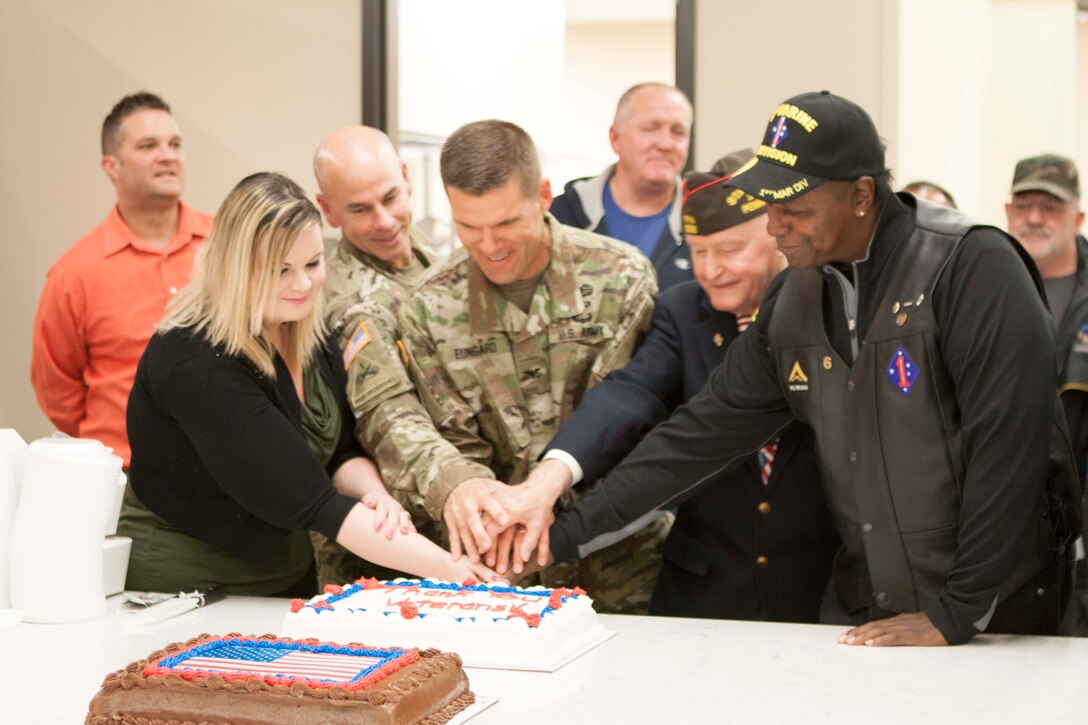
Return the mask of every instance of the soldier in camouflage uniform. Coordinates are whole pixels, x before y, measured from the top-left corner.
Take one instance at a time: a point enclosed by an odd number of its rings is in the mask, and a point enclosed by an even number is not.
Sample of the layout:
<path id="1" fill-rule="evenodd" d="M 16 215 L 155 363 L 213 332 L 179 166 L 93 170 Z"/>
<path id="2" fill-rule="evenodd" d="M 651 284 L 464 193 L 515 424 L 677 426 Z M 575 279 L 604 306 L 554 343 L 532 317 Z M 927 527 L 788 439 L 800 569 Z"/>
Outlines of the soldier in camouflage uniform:
<path id="1" fill-rule="evenodd" d="M 356 436 L 377 463 L 390 490 L 409 510 L 417 530 L 442 545 L 446 536 L 420 506 L 412 510 L 409 496 L 397 492 L 416 488 L 412 479 L 396 479 L 401 470 L 388 433 L 391 427 L 405 425 L 422 441 L 428 434 L 433 444 L 450 448 L 433 427 L 429 417 L 416 396 L 414 384 L 408 374 L 397 327 L 397 308 L 423 272 L 436 261 L 436 255 L 411 223 L 410 184 L 405 165 L 400 161 L 387 136 L 377 129 L 355 126 L 336 130 L 324 140 L 315 155 L 314 168 L 320 191 L 317 199 L 331 226 L 342 229 L 342 238 L 327 260 L 327 276 L 325 285 L 326 319 L 341 343 L 348 379 L 347 395 L 356 417 Z M 312 533 L 320 585 L 349 582 L 363 575 L 387 578 L 402 575 L 367 562 L 320 534 Z M 383 461 L 392 462 L 395 468 L 383 467 Z"/>
<path id="2" fill-rule="evenodd" d="M 534 146 L 523 130 L 507 122 L 485 121 L 463 126 L 445 142 L 440 167 L 462 245 L 442 266 L 430 269 L 401 310 L 401 326 L 412 357 L 412 370 L 421 399 L 442 435 L 457 449 L 454 454 L 432 451 L 422 458 L 417 441 L 398 440 L 403 456 L 419 460 L 418 495 L 433 519 L 445 519 L 455 555 L 463 545 L 473 559 L 491 546 L 480 512 L 502 522 L 504 513 L 491 493 L 524 480 L 547 443 L 590 386 L 626 363 L 651 320 L 657 280 L 648 258 L 624 243 L 558 223 L 547 211 L 551 200 L 550 186 L 541 176 Z M 660 545 L 668 522 L 662 522 L 584 562 L 544 570 L 541 580 L 549 586 L 578 585 L 589 590 L 604 611 L 645 612 L 660 563 Z"/>

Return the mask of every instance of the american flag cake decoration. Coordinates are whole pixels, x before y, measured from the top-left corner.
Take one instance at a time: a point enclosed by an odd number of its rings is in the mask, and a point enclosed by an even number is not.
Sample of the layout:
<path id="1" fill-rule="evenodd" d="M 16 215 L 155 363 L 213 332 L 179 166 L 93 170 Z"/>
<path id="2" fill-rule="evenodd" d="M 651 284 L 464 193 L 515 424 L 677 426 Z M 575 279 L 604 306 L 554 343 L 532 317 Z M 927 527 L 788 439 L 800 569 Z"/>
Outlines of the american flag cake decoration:
<path id="1" fill-rule="evenodd" d="M 173 674 L 191 682 L 217 676 L 225 682 L 259 680 L 271 685 L 281 685 L 301 681 L 311 688 L 343 687 L 349 690 L 358 690 L 372 685 L 401 668 L 418 660 L 420 655 L 416 650 L 370 648 L 357 645 L 341 645 L 311 641 L 274 640 L 227 636 L 208 640 L 148 663 L 143 672 L 143 677 L 161 677 Z"/>

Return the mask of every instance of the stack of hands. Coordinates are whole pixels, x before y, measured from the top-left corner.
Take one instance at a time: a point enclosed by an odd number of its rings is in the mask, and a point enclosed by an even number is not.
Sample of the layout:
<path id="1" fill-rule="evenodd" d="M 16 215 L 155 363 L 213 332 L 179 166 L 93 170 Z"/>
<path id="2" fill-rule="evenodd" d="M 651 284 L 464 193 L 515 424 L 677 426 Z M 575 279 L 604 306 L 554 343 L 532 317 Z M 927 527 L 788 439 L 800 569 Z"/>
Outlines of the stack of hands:
<path id="1" fill-rule="evenodd" d="M 385 538 L 392 539 L 397 532 L 407 535 L 416 531 L 410 513 L 394 498 L 389 494 L 383 491 L 379 493 L 367 493 L 361 500 L 362 504 L 375 512 L 375 520 L 374 525 L 375 531 L 383 531 Z"/>
<path id="2" fill-rule="evenodd" d="M 473 563 L 484 563 L 501 575 L 513 574 L 516 579 L 543 568 L 551 562 L 548 533 L 555 518 L 553 511 L 557 499 L 571 484 L 571 475 L 568 467 L 559 461 L 550 459 L 542 462 L 523 484 L 510 486 L 496 480 L 473 478 L 462 483 L 449 495 L 444 508 L 444 519 L 448 529 L 451 553 L 456 561 L 464 554 Z"/>
<path id="3" fill-rule="evenodd" d="M 561 461 L 549 459 L 542 462 L 522 485 L 510 486 L 498 481 L 478 478 L 466 481 L 457 487 L 446 501 L 443 515 L 449 531 L 451 553 L 456 561 L 464 553 L 472 564 L 489 566 L 500 575 L 515 581 L 548 565 L 552 561 L 549 549 L 549 528 L 554 521 L 554 506 L 559 497 L 571 484 L 570 470 Z M 838 638 L 840 644 L 878 646 L 915 645 L 931 646 L 948 644 L 923 611 L 899 615 L 866 623 L 848 630 Z"/>

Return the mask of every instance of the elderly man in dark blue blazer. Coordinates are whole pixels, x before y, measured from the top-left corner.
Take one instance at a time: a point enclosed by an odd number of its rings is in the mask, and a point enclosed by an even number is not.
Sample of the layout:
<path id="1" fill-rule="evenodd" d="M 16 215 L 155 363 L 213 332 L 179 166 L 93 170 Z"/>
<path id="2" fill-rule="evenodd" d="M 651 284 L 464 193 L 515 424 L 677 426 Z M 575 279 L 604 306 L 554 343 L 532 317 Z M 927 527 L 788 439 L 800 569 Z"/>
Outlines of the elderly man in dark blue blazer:
<path id="1" fill-rule="evenodd" d="M 785 267 L 785 260 L 766 228 L 765 203 L 723 184 L 729 174 L 694 174 L 685 181 L 683 219 L 696 279 L 665 290 L 658 299 L 652 329 L 630 363 L 593 387 L 553 439 L 540 464 L 522 486 L 512 488 L 501 502 L 519 526 L 506 530 L 490 561 L 505 569 L 511 551 L 516 572 L 546 531 L 554 502 L 569 486 L 596 480 L 626 456 L 644 434 L 699 391 L 728 348 L 757 313 L 758 304 L 771 279 Z M 664 546 L 662 567 L 650 610 L 658 615 L 805 622 L 816 622 L 838 541 L 822 491 L 812 432 L 794 421 L 776 441 L 698 486 L 676 511 L 676 521 Z M 579 553 L 583 556 L 612 542 L 593 541 Z M 750 158 L 751 152 L 726 158 Z"/>

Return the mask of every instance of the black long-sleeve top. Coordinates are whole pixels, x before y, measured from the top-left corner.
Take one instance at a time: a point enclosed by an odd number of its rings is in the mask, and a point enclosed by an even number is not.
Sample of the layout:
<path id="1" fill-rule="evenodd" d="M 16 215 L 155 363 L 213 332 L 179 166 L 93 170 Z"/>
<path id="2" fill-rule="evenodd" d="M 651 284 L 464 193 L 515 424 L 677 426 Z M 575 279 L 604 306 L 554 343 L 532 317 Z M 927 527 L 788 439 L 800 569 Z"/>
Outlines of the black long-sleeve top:
<path id="1" fill-rule="evenodd" d="M 992 228 L 975 228 L 966 235 L 935 288 L 932 302 L 939 327 L 941 351 L 953 380 L 962 418 L 966 472 L 962 495 L 959 541 L 947 585 L 926 615 L 951 644 L 968 641 L 998 594 L 1007 574 L 1034 540 L 1036 502 L 1047 480 L 1057 381 L 1055 346 L 1048 313 L 1027 265 L 1007 238 Z M 769 349 L 768 329 L 786 272 L 773 282 L 762 303 L 757 321 L 734 343 L 704 389 L 663 424 L 654 429 L 626 459 L 585 498 L 559 516 L 550 533 L 552 551 L 558 561 L 577 557 L 577 546 L 601 534 L 616 531 L 651 510 L 665 506 L 739 456 L 751 454 L 793 418 L 782 388 L 783 378 Z M 914 228 L 914 205 L 894 197 L 887 201 L 866 259 L 852 266 L 857 292 L 857 327 L 863 339 L 902 254 L 909 254 L 909 237 Z M 840 279 L 827 271 L 823 302 L 829 340 L 845 361 L 853 359 Z"/>
<path id="2" fill-rule="evenodd" d="M 152 512 L 194 537 L 218 546 L 238 557 L 258 561 L 266 558 L 270 545 L 291 529 L 314 529 L 334 539 L 356 499 L 336 492 L 329 477 L 346 461 L 364 454 L 353 435 L 353 415 L 345 397 L 346 379 L 336 341 L 330 335 L 313 359 L 340 409 L 342 423 L 338 445 L 324 468 L 309 448 L 301 428 L 301 405 L 284 361 L 275 356 L 276 378 L 271 380 L 246 359 L 229 355 L 190 330 L 177 329 L 154 335 L 139 363 L 126 413 L 132 456 L 129 477 L 136 496 Z"/>

